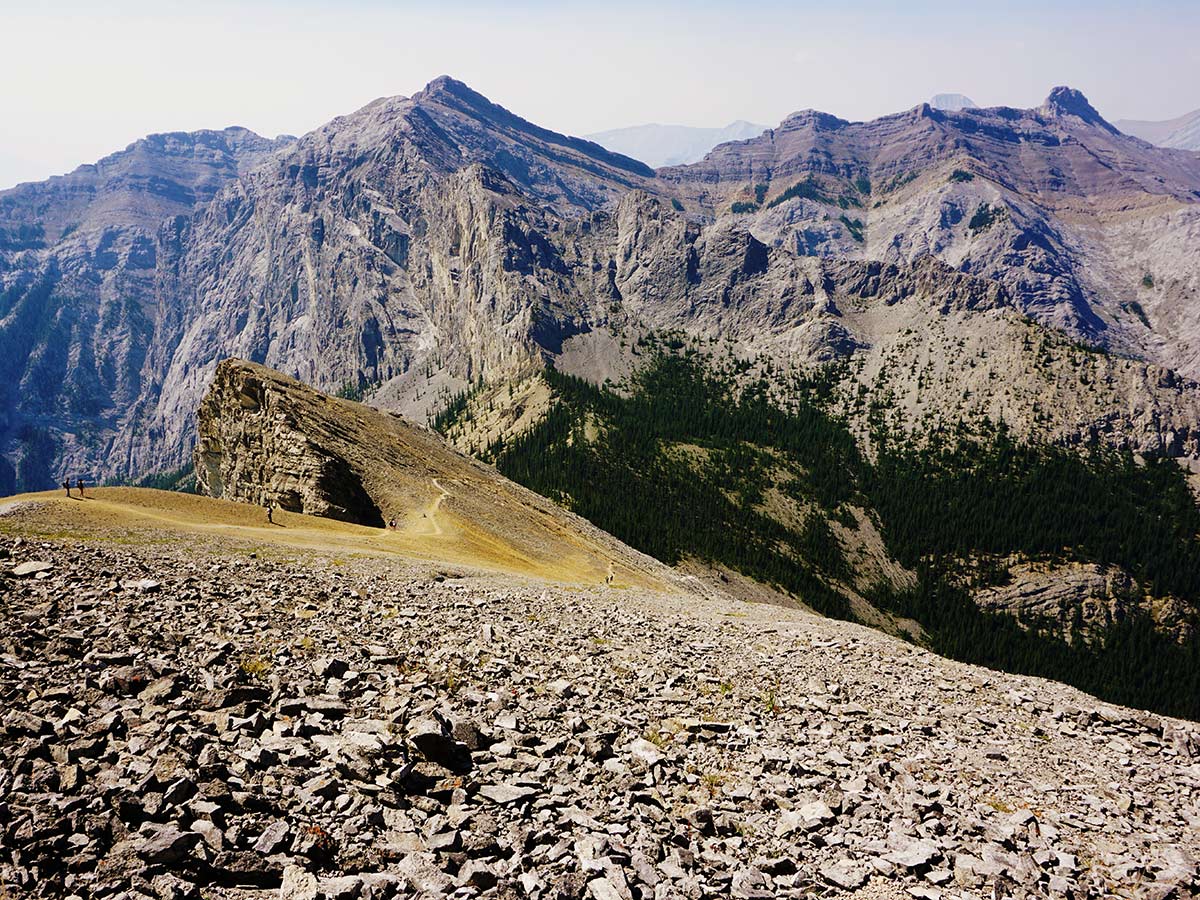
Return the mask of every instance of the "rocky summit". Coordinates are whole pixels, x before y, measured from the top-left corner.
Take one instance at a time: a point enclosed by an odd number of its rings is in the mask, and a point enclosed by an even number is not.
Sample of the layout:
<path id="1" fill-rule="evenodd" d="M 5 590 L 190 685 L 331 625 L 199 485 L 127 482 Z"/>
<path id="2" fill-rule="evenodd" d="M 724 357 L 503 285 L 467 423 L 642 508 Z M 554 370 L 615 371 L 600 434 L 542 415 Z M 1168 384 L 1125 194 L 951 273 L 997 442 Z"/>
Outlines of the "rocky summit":
<path id="1" fill-rule="evenodd" d="M 1194 725 L 1105 705 L 1067 687 L 951 662 L 869 629 L 780 608 L 675 590 L 583 588 L 387 558 L 290 547 L 257 526 L 203 531 L 197 500 L 186 531 L 165 524 L 168 513 L 118 515 L 121 493 L 85 500 L 35 498 L 0 517 L 4 628 L 0 643 L 0 881 L 8 897 L 252 898 L 514 897 L 605 900 L 843 896 L 869 898 L 1190 897 L 1200 888 L 1200 735 Z"/>

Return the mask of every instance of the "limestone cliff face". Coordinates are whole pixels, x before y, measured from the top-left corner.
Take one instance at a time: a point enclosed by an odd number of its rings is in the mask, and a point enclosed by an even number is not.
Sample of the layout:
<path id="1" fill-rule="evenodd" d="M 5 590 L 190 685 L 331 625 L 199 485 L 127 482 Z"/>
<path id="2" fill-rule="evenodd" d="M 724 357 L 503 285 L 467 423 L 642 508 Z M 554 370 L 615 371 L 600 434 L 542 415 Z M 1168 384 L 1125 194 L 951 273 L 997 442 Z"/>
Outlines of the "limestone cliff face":
<path id="1" fill-rule="evenodd" d="M 323 445 L 321 431 L 303 432 L 294 406 L 295 394 L 250 369 L 227 364 L 218 370 L 212 388 L 198 410 L 200 437 L 193 459 L 199 487 L 210 496 L 247 501 L 259 505 L 383 528 L 383 515 L 364 487 L 361 475 L 345 460 Z"/>
<path id="2" fill-rule="evenodd" d="M 1155 454 L 1196 455 L 1197 388 L 1185 373 L 1200 371 L 1195 303 L 1200 162 L 1116 133 L 1075 95 L 1058 93 L 1041 110 L 918 110 L 864 124 L 803 112 L 758 138 L 719 147 L 696 166 L 660 170 L 524 121 L 452 79 L 441 78 L 413 97 L 382 99 L 296 140 L 267 141 L 243 131 L 160 136 L 64 178 L 0 193 L 0 393 L 0 492 L 47 485 L 68 473 L 117 478 L 176 468 L 190 458 L 197 408 L 221 359 L 234 355 L 268 365 L 327 391 L 360 396 L 419 419 L 478 381 L 498 383 L 547 362 L 600 381 L 629 370 L 639 334 L 673 329 L 790 366 L 849 360 L 846 403 L 862 388 L 896 395 L 902 428 L 933 415 L 1000 416 L 1026 434 L 1068 441 L 1101 440 Z M 1109 354 L 1072 349 L 1058 329 Z M 739 198 L 754 211 L 731 213 Z"/>
<path id="3" fill-rule="evenodd" d="M 1048 564 L 1013 559 L 1005 561 L 1008 578 L 1005 584 L 976 590 L 973 599 L 984 610 L 1012 615 L 1022 621 L 1037 621 L 1041 626 L 1052 625 L 1066 640 L 1091 639 L 1113 624 L 1136 614 L 1145 614 L 1159 628 L 1183 639 L 1192 638 L 1194 629 L 1194 615 L 1186 604 L 1175 598 L 1149 596 L 1130 574 L 1119 567 L 1092 563 Z"/>
<path id="4" fill-rule="evenodd" d="M 193 457 L 198 485 L 207 495 L 381 528 L 395 521 L 398 550 L 559 577 L 579 577 L 599 584 L 611 574 L 635 584 L 676 580 L 670 570 L 540 496 L 500 476 L 496 471 L 458 452 L 436 434 L 393 414 L 321 393 L 268 368 L 234 358 L 221 363 L 198 411 L 198 438 Z"/>
<path id="5" fill-rule="evenodd" d="M 68 474 L 103 475 L 129 471 L 134 461 L 113 444 L 114 436 L 136 430 L 147 397 L 157 393 L 166 352 L 159 340 L 182 313 L 162 288 L 182 250 L 189 217 L 227 185 L 291 139 L 267 140 L 239 127 L 224 130 L 154 135 L 70 174 L 0 192 L 0 452 L 0 492 L 46 484 Z M 154 434 L 144 434 L 140 440 L 153 442 Z"/>
<path id="6" fill-rule="evenodd" d="M 619 195 L 651 174 L 645 166 L 584 141 L 558 136 L 516 118 L 455 82 L 441 78 L 416 97 L 380 101 L 311 134 L 227 190 L 188 224 L 184 250 L 163 289 L 180 313 L 155 343 L 163 349 L 158 386 L 146 396 L 139 428 L 118 435 L 116 443 L 135 471 L 170 468 L 187 448 L 194 429 L 193 413 L 220 359 L 233 355 L 265 363 L 329 391 L 382 392 L 394 407 L 419 412 L 479 378 L 493 379 L 529 364 L 560 339 L 560 322 L 575 318 L 576 299 L 557 249 L 547 237 L 555 222 Z"/>
<path id="7" fill-rule="evenodd" d="M 1156 148 L 1122 134 L 1105 121 L 1078 91 L 1057 87 L 1040 108 L 938 110 L 927 105 L 873 121 L 853 123 L 810 110 L 795 114 L 757 138 L 716 148 L 698 164 L 658 172 L 692 206 L 712 216 L 738 218 L 763 242 L 801 254 L 911 262 L 928 255 L 1003 284 L 1021 310 L 1045 324 L 1196 377 L 1200 376 L 1200 319 L 1195 301 L 1200 284 L 1200 254 L 1178 252 L 1185 243 L 1194 247 L 1200 220 L 1200 158 L 1192 153 Z"/>
<path id="8" fill-rule="evenodd" d="M 1003 283 L 961 272 L 929 255 L 913 263 L 802 256 L 765 244 L 734 217 L 722 217 L 706 227 L 690 222 L 662 199 L 631 191 L 612 213 L 597 213 L 572 262 L 574 283 L 586 284 L 593 297 L 591 325 L 566 339 L 557 366 L 597 382 L 636 365 L 636 336 L 649 330 L 678 331 L 700 338 L 705 346 L 728 347 L 746 359 L 770 359 L 776 371 L 837 361 L 844 363 L 838 389 L 844 414 L 863 427 L 873 399 L 886 401 L 895 428 L 921 430 L 959 420 L 1005 422 L 1021 435 L 1068 444 L 1099 442 L 1155 456 L 1193 457 L 1200 453 L 1200 386 L 1170 369 L 1080 343 L 1031 319 Z"/>

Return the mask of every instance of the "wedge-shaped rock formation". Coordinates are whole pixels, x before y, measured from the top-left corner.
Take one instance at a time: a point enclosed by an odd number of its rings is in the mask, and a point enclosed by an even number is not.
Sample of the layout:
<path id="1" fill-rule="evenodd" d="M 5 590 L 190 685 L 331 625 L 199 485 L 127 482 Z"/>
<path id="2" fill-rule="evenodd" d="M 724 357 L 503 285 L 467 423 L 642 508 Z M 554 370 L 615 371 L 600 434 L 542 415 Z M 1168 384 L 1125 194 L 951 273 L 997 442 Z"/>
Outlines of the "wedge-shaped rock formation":
<path id="1" fill-rule="evenodd" d="M 198 483 L 208 495 L 383 528 L 395 521 L 398 539 L 441 558 L 596 583 L 613 578 L 642 583 L 675 579 L 666 568 L 543 498 L 503 478 L 492 469 L 457 452 L 436 434 L 394 415 L 342 399 L 326 396 L 263 366 L 228 359 L 218 367 L 214 382 L 199 411 L 199 438 L 194 460 Z"/>

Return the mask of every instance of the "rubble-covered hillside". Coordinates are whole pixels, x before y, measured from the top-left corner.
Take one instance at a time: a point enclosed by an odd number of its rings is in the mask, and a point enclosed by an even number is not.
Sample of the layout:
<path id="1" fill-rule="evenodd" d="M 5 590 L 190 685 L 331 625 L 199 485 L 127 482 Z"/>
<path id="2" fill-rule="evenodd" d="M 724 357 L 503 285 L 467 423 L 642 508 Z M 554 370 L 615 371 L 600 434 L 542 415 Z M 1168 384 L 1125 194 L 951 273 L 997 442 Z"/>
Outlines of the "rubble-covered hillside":
<path id="1" fill-rule="evenodd" d="M 534 900 L 806 897 L 1186 897 L 1195 895 L 1200 828 L 1200 736 L 1193 725 L 1102 704 L 1068 687 L 951 662 L 875 631 L 793 610 L 640 590 L 580 589 L 381 559 L 296 554 L 233 532 L 176 545 L 163 530 L 74 522 L 69 541 L 53 535 L 63 526 L 34 502 L 0 519 L 4 593 L 0 605 L 0 881 L 8 897 L 179 898 L 260 896 L 265 888 L 287 898 L 528 897 Z"/>

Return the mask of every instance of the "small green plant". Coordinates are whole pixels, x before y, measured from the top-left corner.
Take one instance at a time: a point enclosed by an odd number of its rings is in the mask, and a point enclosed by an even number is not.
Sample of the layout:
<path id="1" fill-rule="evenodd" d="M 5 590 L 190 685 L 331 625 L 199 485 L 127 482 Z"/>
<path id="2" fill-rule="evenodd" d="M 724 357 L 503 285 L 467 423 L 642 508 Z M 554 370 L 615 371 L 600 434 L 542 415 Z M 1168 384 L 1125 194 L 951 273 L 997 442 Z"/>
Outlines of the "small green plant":
<path id="1" fill-rule="evenodd" d="M 674 210 L 678 212 L 684 212 L 684 207 L 680 200 L 676 198 L 672 198 L 671 203 Z"/>
<path id="2" fill-rule="evenodd" d="M 659 730 L 652 728 L 648 728 L 642 735 L 644 739 L 661 750 L 667 746 L 668 740 Z"/>
<path id="3" fill-rule="evenodd" d="M 1003 814 L 1011 814 L 1014 810 L 1012 806 L 1005 802 L 995 797 L 989 797 L 984 800 L 985 804 L 994 810 Z"/>
<path id="4" fill-rule="evenodd" d="M 763 692 L 761 699 L 765 712 L 770 715 L 775 716 L 779 715 L 782 711 L 782 707 L 775 689 L 770 689 Z"/>
<path id="5" fill-rule="evenodd" d="M 272 669 L 272 665 L 270 661 L 256 655 L 247 655 L 242 658 L 239 664 L 240 670 L 250 677 L 255 679 L 264 680 Z"/>
<path id="6" fill-rule="evenodd" d="M 854 186 L 861 194 L 866 195 L 870 194 L 872 190 L 872 185 L 870 180 L 867 176 L 859 175 L 854 181 Z"/>
<path id="7" fill-rule="evenodd" d="M 735 214 L 745 214 L 757 211 L 759 208 L 759 204 L 747 201 L 735 201 L 731 206 L 731 211 Z"/>
<path id="8" fill-rule="evenodd" d="M 720 792 L 720 788 L 725 784 L 726 780 L 725 775 L 718 773 L 703 773 L 700 778 L 701 783 L 709 794 L 710 798 L 715 796 Z"/>
<path id="9" fill-rule="evenodd" d="M 969 182 L 974 180 L 975 176 L 974 174 L 968 171 L 960 169 L 955 169 L 950 176 L 949 181 L 956 183 Z"/>
<path id="10" fill-rule="evenodd" d="M 761 205 L 765 198 L 768 188 L 768 184 L 760 183 L 754 186 L 755 203 Z"/>
<path id="11" fill-rule="evenodd" d="M 1147 272 L 1143 276 L 1141 281 L 1142 287 L 1149 289 L 1154 288 L 1155 282 L 1151 273 Z"/>

